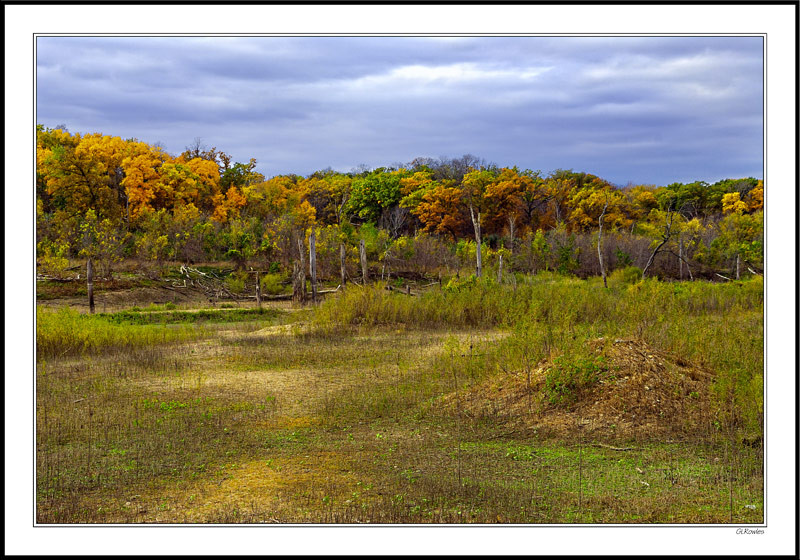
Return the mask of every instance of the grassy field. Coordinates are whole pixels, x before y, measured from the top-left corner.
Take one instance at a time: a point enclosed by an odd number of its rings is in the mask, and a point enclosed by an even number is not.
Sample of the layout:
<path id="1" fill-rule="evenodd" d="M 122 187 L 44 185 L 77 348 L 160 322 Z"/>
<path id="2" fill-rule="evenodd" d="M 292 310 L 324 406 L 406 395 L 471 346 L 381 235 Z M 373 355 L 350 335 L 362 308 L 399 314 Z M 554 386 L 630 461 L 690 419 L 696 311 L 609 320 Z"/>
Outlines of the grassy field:
<path id="1" fill-rule="evenodd" d="M 37 522 L 46 523 L 758 523 L 763 521 L 763 452 L 761 445 L 763 362 L 763 286 L 759 279 L 724 284 L 637 282 L 612 277 L 608 291 L 598 279 L 574 280 L 544 274 L 517 278 L 513 284 L 453 282 L 413 296 L 355 285 L 312 309 L 175 309 L 170 306 L 130 309 L 92 316 L 50 307 L 37 312 Z M 653 410 L 635 407 L 648 397 Z"/>

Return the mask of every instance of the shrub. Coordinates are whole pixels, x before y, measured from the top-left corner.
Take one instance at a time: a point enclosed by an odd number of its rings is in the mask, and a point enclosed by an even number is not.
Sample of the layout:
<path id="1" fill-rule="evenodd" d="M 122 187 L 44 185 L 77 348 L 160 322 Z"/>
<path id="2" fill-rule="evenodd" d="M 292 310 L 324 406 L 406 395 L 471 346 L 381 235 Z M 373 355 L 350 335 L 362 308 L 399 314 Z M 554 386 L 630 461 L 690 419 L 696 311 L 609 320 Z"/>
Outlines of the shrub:
<path id="1" fill-rule="evenodd" d="M 633 262 L 629 253 L 626 252 L 619 248 L 616 248 L 615 255 L 617 259 L 617 264 L 621 267 L 627 267 L 631 266 Z"/>
<path id="2" fill-rule="evenodd" d="M 575 246 L 575 238 L 574 234 L 568 237 L 565 243 L 557 245 L 556 252 L 556 270 L 563 275 L 570 275 L 575 273 L 580 264 L 578 257 L 578 252 Z"/>
<path id="3" fill-rule="evenodd" d="M 45 274 L 58 278 L 63 278 L 69 265 L 68 253 L 69 249 L 67 243 L 57 242 L 48 243 L 44 241 L 37 243 L 37 266 L 38 270 Z"/>
<path id="4" fill-rule="evenodd" d="M 245 289 L 247 277 L 247 273 L 243 271 L 239 271 L 232 274 L 228 276 L 225 280 L 225 285 L 231 292 L 240 294 L 245 292 Z"/>
<path id="5" fill-rule="evenodd" d="M 579 358 L 571 362 L 562 356 L 554 360 L 554 364 L 546 373 L 544 389 L 545 397 L 550 404 L 557 406 L 567 406 L 573 404 L 585 392 L 593 387 L 600 379 L 603 372 L 607 370 L 604 358 L 600 357 Z"/>
<path id="6" fill-rule="evenodd" d="M 624 268 L 614 270 L 609 276 L 609 280 L 613 283 L 623 285 L 633 284 L 642 279 L 642 270 L 635 266 L 628 266 Z"/>
<path id="7" fill-rule="evenodd" d="M 283 275 L 277 273 L 265 274 L 260 280 L 261 288 L 262 293 L 274 295 L 281 293 L 283 290 L 283 285 L 284 279 Z"/>

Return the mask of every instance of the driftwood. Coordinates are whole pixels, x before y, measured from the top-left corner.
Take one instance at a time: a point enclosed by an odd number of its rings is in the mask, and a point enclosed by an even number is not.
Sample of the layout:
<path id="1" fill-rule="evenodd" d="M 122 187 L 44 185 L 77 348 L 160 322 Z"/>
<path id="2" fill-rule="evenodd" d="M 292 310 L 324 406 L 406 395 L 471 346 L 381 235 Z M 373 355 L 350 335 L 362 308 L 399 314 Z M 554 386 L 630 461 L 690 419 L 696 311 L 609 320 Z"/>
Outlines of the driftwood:
<path id="1" fill-rule="evenodd" d="M 386 284 L 385 289 L 387 290 L 394 291 L 407 295 L 411 296 L 415 296 L 418 294 L 410 292 L 410 286 L 405 289 L 400 289 Z"/>
<path id="2" fill-rule="evenodd" d="M 278 301 L 283 301 L 292 300 L 294 296 L 293 292 L 285 294 L 279 294 L 275 295 L 265 294 L 261 294 L 261 300 Z M 316 292 L 318 296 L 324 294 L 337 293 L 341 288 L 341 284 L 334 289 L 320 290 Z M 239 296 L 236 298 L 245 300 L 250 299 L 254 299 L 257 297 L 255 296 L 247 295 Z M 306 292 L 307 299 L 311 297 L 311 292 Z"/>
<path id="3" fill-rule="evenodd" d="M 625 451 L 636 450 L 639 448 L 633 447 L 614 447 L 606 444 L 598 443 L 588 443 L 584 445 L 590 446 L 599 447 L 610 449 L 616 451 Z"/>

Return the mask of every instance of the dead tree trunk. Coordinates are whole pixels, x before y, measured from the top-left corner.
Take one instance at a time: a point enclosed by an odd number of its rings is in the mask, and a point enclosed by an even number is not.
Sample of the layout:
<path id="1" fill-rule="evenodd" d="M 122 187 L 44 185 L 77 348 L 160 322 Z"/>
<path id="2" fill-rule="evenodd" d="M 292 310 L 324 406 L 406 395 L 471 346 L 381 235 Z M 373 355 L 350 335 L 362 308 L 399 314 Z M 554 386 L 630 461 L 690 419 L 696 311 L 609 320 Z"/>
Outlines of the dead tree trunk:
<path id="1" fill-rule="evenodd" d="M 510 246 L 509 249 L 513 257 L 514 252 L 516 223 L 516 219 L 513 214 L 508 217 L 509 227 Z"/>
<path id="2" fill-rule="evenodd" d="M 262 305 L 261 295 L 260 280 L 260 272 L 256 272 L 256 280 L 255 293 L 257 305 L 258 309 L 261 309 Z"/>
<path id="3" fill-rule="evenodd" d="M 482 273 L 481 237 L 480 211 L 477 212 L 477 219 L 472 205 L 470 205 L 469 210 L 474 229 L 476 242 L 476 276 L 481 279 Z"/>
<path id="4" fill-rule="evenodd" d="M 95 306 L 93 290 L 93 261 L 91 257 L 87 261 L 87 292 L 89 303 L 89 313 L 92 314 L 95 312 Z"/>
<path id="5" fill-rule="evenodd" d="M 498 276 L 497 278 L 498 284 L 502 283 L 503 265 L 503 257 L 502 252 L 499 256 Z"/>
<path id="6" fill-rule="evenodd" d="M 672 228 L 675 211 L 670 211 L 665 222 L 664 229 L 661 240 L 654 250 L 642 272 L 642 278 L 645 278 L 649 268 L 652 264 L 656 255 L 660 252 L 662 248 L 671 238 L 673 233 Z"/>
<path id="7" fill-rule="evenodd" d="M 302 237 L 297 239 L 298 249 L 298 261 L 295 261 L 293 267 L 293 301 L 304 305 L 306 297 L 305 285 L 306 281 L 305 276 L 305 254 Z"/>
<path id="8" fill-rule="evenodd" d="M 309 265 L 311 280 L 312 302 L 317 304 L 317 286 L 316 263 L 316 236 L 314 227 L 313 225 L 309 239 Z"/>
<path id="9" fill-rule="evenodd" d="M 368 268 L 366 250 L 365 245 L 365 241 L 361 238 L 359 245 L 359 253 L 362 272 L 362 282 L 365 287 L 368 280 Z"/>
<path id="10" fill-rule="evenodd" d="M 736 280 L 740 280 L 740 256 L 738 252 L 736 255 L 736 265 L 735 272 Z"/>
<path id="11" fill-rule="evenodd" d="M 604 217 L 606 213 L 609 203 L 608 196 L 606 192 L 606 201 L 602 211 L 599 217 L 598 244 L 598 256 L 602 279 L 603 279 L 604 287 L 608 288 L 607 282 L 607 278 L 605 269 L 604 264 L 602 250 L 602 238 Z"/>
<path id="12" fill-rule="evenodd" d="M 343 291 L 345 289 L 346 281 L 346 246 L 343 240 L 340 244 L 340 271 L 341 279 L 340 283 Z"/>

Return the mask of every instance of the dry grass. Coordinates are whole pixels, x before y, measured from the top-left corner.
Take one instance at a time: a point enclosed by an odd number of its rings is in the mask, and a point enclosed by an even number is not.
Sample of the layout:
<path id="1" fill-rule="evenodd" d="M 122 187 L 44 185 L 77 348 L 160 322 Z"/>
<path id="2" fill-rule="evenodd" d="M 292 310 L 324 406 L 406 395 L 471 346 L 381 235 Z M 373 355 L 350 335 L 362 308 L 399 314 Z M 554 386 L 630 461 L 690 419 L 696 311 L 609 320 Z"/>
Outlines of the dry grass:
<path id="1" fill-rule="evenodd" d="M 521 432 L 534 432 L 559 436 L 570 436 L 580 429 L 588 437 L 618 440 L 647 438 L 660 440 L 710 437 L 716 418 L 710 408 L 710 388 L 713 378 L 711 373 L 684 360 L 654 349 L 642 341 L 626 339 L 595 339 L 587 343 L 588 358 L 575 365 L 563 362 L 558 358 L 544 360 L 532 368 L 503 373 L 469 389 L 461 395 L 453 393 L 444 397 L 443 402 L 452 409 L 459 405 L 464 416 L 491 421 L 499 426 L 506 424 Z M 563 394 L 554 395 L 547 385 L 553 373 L 567 366 L 577 370 L 581 363 L 598 368 L 592 384 L 580 390 L 576 387 L 562 387 Z M 574 397 L 561 402 L 554 397 Z"/>
<path id="2" fill-rule="evenodd" d="M 531 323 L 516 331 L 442 326 L 423 330 L 400 324 L 316 329 L 305 312 L 292 315 L 296 324 L 277 317 L 265 321 L 206 325 L 203 338 L 40 362 L 37 369 L 37 520 L 42 523 L 754 523 L 763 521 L 762 450 L 723 415 L 701 429 L 685 420 L 692 402 L 703 412 L 715 403 L 708 377 L 718 373 L 719 357 L 703 362 L 681 353 L 625 336 L 584 345 L 596 337 L 598 328 L 559 323 L 551 334 Z M 530 403 L 547 403 L 543 384 L 552 361 L 538 362 L 545 347 L 571 362 L 597 351 L 609 360 L 605 381 L 567 404 L 540 406 L 532 416 Z M 626 403 L 641 421 L 606 419 L 608 408 Z M 676 340 L 658 326 L 645 328 L 648 337 Z M 633 449 L 622 451 L 594 445 L 618 441 Z M 558 421 L 572 429 L 558 431 Z"/>

